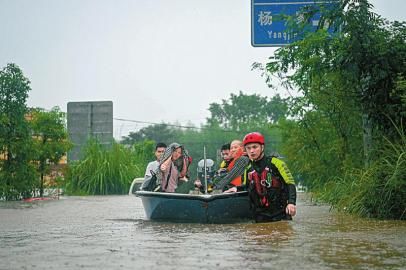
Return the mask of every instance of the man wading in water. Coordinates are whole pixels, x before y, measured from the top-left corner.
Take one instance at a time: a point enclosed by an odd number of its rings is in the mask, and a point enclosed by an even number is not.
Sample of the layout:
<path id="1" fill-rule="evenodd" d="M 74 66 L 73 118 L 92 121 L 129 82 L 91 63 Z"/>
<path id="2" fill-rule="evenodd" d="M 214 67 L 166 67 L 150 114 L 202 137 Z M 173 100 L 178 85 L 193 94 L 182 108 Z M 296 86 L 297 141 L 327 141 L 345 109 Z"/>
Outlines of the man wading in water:
<path id="1" fill-rule="evenodd" d="M 233 168 L 224 178 L 220 179 L 216 182 L 216 189 L 224 190 L 236 176 L 242 175 L 246 179 L 246 188 L 249 192 L 250 202 L 256 222 L 264 222 L 284 220 L 290 220 L 296 213 L 296 189 L 294 180 L 286 164 L 281 160 L 274 156 L 265 156 L 264 152 L 265 146 L 265 141 L 263 135 L 257 132 L 253 132 L 246 135 L 243 140 L 243 144 L 248 157 L 243 155 L 238 160 Z"/>
<path id="2" fill-rule="evenodd" d="M 250 160 L 248 167 L 247 165 L 248 177 L 248 189 L 251 202 L 253 209 L 256 222 L 278 221 L 283 219 L 291 220 L 296 213 L 296 189 L 294 180 L 286 164 L 281 160 L 273 156 L 265 156 L 264 152 L 265 144 L 263 135 L 257 132 L 253 132 L 246 135 L 243 140 L 244 146 Z"/>

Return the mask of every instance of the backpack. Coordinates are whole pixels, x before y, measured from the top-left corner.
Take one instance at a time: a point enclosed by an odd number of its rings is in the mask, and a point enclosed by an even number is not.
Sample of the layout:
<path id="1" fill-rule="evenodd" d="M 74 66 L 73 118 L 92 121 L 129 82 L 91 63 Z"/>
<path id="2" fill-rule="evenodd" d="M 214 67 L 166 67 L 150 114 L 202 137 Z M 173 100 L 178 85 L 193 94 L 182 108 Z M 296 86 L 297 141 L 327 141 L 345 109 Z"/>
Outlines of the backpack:
<path id="1" fill-rule="evenodd" d="M 155 191 L 159 186 L 157 183 L 157 176 L 155 172 L 151 170 L 150 173 L 151 173 L 150 177 L 149 175 L 144 178 L 144 181 L 140 189 L 144 191 Z"/>

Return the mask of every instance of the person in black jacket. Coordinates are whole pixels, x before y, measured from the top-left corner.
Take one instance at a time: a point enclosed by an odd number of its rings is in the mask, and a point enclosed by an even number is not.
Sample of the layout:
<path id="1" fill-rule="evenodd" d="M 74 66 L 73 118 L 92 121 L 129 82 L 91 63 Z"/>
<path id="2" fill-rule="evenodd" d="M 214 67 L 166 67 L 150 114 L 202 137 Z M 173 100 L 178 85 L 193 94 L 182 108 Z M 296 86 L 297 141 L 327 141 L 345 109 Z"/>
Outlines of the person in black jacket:
<path id="1" fill-rule="evenodd" d="M 250 161 L 246 168 L 248 180 L 247 187 L 249 193 L 251 204 L 256 222 L 262 222 L 277 221 L 285 219 L 290 220 L 296 213 L 296 191 L 295 182 L 286 164 L 279 158 L 272 156 L 266 156 L 264 153 L 265 144 L 263 135 L 257 132 L 253 132 L 246 135 L 243 140 L 244 147 Z"/>

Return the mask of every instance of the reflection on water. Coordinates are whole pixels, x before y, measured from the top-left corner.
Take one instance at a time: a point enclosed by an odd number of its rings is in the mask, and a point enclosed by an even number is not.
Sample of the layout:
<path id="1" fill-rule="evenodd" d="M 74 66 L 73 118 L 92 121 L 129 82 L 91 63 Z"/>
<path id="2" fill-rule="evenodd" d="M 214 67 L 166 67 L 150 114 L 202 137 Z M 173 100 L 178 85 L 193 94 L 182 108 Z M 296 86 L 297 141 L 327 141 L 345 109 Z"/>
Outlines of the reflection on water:
<path id="1" fill-rule="evenodd" d="M 98 196 L 94 197 L 64 197 L 59 200 L 28 203 L 18 202 L 0 202 L 0 269 L 74 269 L 78 268 L 113 269 L 265 269 L 406 269 L 406 223 L 398 221 L 380 221 L 355 218 L 348 215 L 330 213 L 328 207 L 313 204 L 303 197 L 299 199 L 298 214 L 293 221 L 260 224 L 250 223 L 217 225 L 207 224 L 188 224 L 153 222 L 144 219 L 144 212 L 139 198 L 127 196 Z"/>

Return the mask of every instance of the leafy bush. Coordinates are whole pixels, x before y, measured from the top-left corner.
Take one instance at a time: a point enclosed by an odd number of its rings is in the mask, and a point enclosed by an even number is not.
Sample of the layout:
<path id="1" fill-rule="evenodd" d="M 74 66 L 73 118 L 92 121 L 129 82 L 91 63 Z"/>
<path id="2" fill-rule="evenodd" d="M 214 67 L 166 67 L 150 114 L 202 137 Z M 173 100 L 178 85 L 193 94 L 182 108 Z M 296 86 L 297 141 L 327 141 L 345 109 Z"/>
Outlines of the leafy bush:
<path id="1" fill-rule="evenodd" d="M 367 217 L 398 219 L 406 220 L 406 183 L 405 179 L 406 171 L 406 135 L 402 132 L 401 138 L 395 144 L 386 139 L 382 149 L 378 152 L 376 161 L 367 169 L 357 169 L 348 170 L 344 177 L 332 179 L 325 185 L 323 189 L 319 189 L 320 198 L 330 203 L 339 210 L 343 210 L 352 213 Z"/>
<path id="2" fill-rule="evenodd" d="M 144 155 L 136 152 L 132 149 L 114 142 L 111 147 L 107 149 L 94 140 L 90 140 L 85 150 L 84 158 L 78 162 L 72 165 L 68 171 L 67 178 L 66 191 L 71 194 L 90 194 L 95 195 L 118 194 L 124 194 L 128 192 L 128 189 L 133 179 L 138 176 L 142 176 L 144 172 L 141 167 L 145 162 Z"/>

